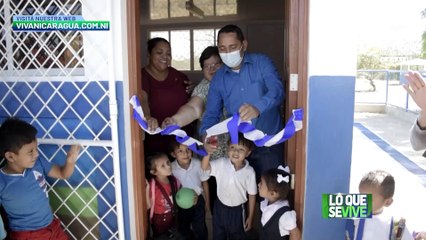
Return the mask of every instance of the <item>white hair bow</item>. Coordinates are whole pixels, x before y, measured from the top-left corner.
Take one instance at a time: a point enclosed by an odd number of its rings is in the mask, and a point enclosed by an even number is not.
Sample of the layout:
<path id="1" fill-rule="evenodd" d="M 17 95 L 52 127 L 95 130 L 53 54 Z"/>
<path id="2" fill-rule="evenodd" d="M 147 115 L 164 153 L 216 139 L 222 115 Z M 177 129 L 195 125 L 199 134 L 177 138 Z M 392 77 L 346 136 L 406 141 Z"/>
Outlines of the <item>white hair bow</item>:
<path id="1" fill-rule="evenodd" d="M 290 170 L 288 166 L 285 167 L 285 168 L 281 165 L 277 167 L 279 168 L 278 169 L 282 170 L 288 173 L 289 174 L 290 174 Z"/>
<path id="2" fill-rule="evenodd" d="M 287 183 L 289 183 L 289 176 L 283 177 L 282 174 L 277 174 L 277 182 L 280 183 L 283 181 Z"/>

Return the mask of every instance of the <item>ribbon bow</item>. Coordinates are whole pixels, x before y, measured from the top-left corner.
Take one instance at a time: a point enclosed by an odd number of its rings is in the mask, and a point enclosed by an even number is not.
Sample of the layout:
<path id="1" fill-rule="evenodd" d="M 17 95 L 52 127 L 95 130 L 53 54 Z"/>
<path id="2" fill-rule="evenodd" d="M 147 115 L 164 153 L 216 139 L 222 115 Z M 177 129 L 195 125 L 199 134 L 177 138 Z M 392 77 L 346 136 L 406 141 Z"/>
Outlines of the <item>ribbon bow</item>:
<path id="1" fill-rule="evenodd" d="M 285 167 L 285 168 L 281 165 L 277 167 L 279 168 L 277 169 L 282 170 L 288 173 L 289 174 L 290 174 L 290 170 L 288 166 Z"/>
<path id="2" fill-rule="evenodd" d="M 277 182 L 280 183 L 283 181 L 287 183 L 289 183 L 289 176 L 283 177 L 282 174 L 277 174 Z"/>

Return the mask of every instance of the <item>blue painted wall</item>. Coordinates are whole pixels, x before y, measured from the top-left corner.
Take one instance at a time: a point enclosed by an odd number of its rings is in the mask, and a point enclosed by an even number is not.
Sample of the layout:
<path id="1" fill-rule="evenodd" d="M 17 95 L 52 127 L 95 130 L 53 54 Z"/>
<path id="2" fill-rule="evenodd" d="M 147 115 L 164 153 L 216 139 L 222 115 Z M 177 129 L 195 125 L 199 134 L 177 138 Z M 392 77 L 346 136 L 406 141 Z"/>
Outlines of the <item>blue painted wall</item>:
<path id="1" fill-rule="evenodd" d="M 344 239 L 344 220 L 328 219 L 323 219 L 321 213 L 322 194 L 325 193 L 349 192 L 349 187 L 352 144 L 354 105 L 355 77 L 349 76 L 311 76 L 309 79 L 309 97 L 308 102 L 309 112 L 308 117 L 307 146 L 306 183 L 305 206 L 303 239 L 308 240 L 314 239 L 319 240 Z"/>

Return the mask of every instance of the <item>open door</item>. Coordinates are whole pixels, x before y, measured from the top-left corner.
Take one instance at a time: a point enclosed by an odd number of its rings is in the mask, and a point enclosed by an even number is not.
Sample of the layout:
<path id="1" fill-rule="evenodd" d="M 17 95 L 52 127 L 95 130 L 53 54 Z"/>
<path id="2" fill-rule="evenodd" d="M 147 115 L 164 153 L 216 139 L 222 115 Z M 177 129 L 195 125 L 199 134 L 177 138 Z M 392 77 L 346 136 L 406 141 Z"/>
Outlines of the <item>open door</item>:
<path id="1" fill-rule="evenodd" d="M 305 191 L 306 148 L 306 121 L 308 112 L 307 105 L 307 86 L 308 40 L 308 8 L 309 0 L 285 0 L 285 57 L 285 66 L 284 81 L 286 85 L 287 94 L 285 106 L 286 114 L 286 120 L 292 113 L 292 109 L 300 108 L 304 108 L 303 129 L 286 142 L 286 157 L 288 165 L 295 175 L 294 207 L 297 213 L 298 225 L 303 228 L 304 199 Z M 290 91 L 290 77 L 297 79 L 297 91 Z"/>
<path id="2" fill-rule="evenodd" d="M 286 0 L 280 3 L 283 19 L 276 21 L 266 21 L 259 17 L 255 18 L 248 13 L 250 9 L 258 9 L 263 6 L 271 7 L 272 6 L 255 0 L 246 1 L 234 1 L 239 3 L 244 2 L 239 8 L 243 13 L 240 19 L 231 16 L 220 20 L 192 19 L 184 24 L 191 30 L 189 35 L 193 37 L 194 29 L 211 28 L 213 29 L 231 23 L 239 25 L 249 34 L 257 27 L 263 27 L 262 23 L 269 23 L 268 27 L 261 29 L 269 33 L 275 29 L 283 29 L 283 36 L 279 36 L 283 41 L 275 44 L 283 45 L 283 54 L 274 58 L 283 64 L 277 65 L 286 85 L 285 120 L 291 115 L 293 109 L 301 108 L 305 110 L 304 120 L 307 114 L 306 104 L 307 100 L 307 33 L 308 0 Z M 156 23 L 140 25 L 144 22 L 141 11 L 140 4 L 147 10 L 149 0 L 132 0 L 127 2 L 127 33 L 129 54 L 128 58 L 130 83 L 129 88 L 130 95 L 137 94 L 141 91 L 141 76 L 140 71 L 144 57 L 142 45 L 147 40 L 142 38 L 148 38 L 148 30 L 162 29 L 170 32 L 175 29 L 179 29 L 184 20 L 174 21 L 167 20 L 163 21 L 163 25 Z M 136 121 L 131 122 L 132 143 L 133 183 L 136 232 L 136 239 L 145 239 L 147 232 L 147 220 L 145 196 L 145 174 L 142 141 L 142 133 Z M 299 226 L 303 226 L 303 214 L 305 183 L 305 153 L 306 131 L 304 128 L 286 143 L 286 156 L 287 162 L 295 176 L 295 185 L 294 200 Z M 186 73 L 189 77 L 202 75 L 195 70 L 194 58 L 191 54 L 189 66 L 190 70 Z M 297 91 L 289 91 L 289 79 L 292 74 L 297 74 Z M 249 41 L 251 47 L 254 41 L 265 41 L 258 32 L 256 37 Z M 267 0 L 274 4 L 279 2 Z M 305 120 L 302 125 L 306 126 Z"/>

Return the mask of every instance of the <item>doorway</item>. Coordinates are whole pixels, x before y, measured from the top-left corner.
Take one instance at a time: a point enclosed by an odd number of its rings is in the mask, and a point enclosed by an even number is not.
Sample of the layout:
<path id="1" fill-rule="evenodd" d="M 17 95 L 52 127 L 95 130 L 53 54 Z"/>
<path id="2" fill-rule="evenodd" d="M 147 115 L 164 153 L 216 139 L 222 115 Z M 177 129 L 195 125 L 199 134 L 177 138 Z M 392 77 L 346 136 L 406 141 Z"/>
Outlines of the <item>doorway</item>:
<path id="1" fill-rule="evenodd" d="M 305 108 L 305 120 L 307 112 L 306 106 L 307 84 L 307 28 L 308 0 L 262 1 L 249 0 L 245 1 L 226 1 L 237 3 L 237 15 L 213 16 L 207 16 L 203 18 L 193 18 L 192 13 L 187 16 L 170 20 L 172 14 L 169 9 L 166 14 L 168 18 L 155 21 L 148 20 L 150 16 L 150 0 L 128 2 L 127 12 L 128 40 L 129 54 L 128 58 L 129 66 L 129 89 L 130 95 L 140 94 L 141 84 L 140 68 L 146 64 L 145 43 L 152 31 L 162 31 L 171 35 L 171 31 L 188 31 L 189 38 L 193 39 L 194 31 L 202 29 L 217 29 L 227 24 L 232 23 L 241 27 L 246 36 L 249 43 L 249 51 L 266 53 L 272 58 L 285 83 L 286 95 L 284 117 L 286 121 L 294 108 Z M 135 212 L 134 221 L 137 227 L 135 228 L 137 239 L 144 239 L 146 235 L 146 224 L 147 220 L 145 196 L 144 165 L 142 142 L 142 133 L 137 123 L 133 120 L 131 124 L 132 140 L 133 188 L 134 194 Z M 297 213 L 298 225 L 303 227 L 303 206 L 305 183 L 305 130 L 303 129 L 286 143 L 286 156 L 287 162 L 295 176 L 294 205 Z M 194 59 L 198 59 L 191 51 L 189 59 L 189 67 L 186 72 L 189 78 L 196 78 L 201 79 L 201 74 L 195 70 Z M 297 79 L 297 91 L 289 91 L 289 83 L 290 74 Z M 171 0 L 165 1 L 171 9 Z M 220 2 L 213 0 L 214 5 Z M 191 41 L 192 50 L 195 44 Z M 279 46 L 278 49 L 272 46 Z"/>

